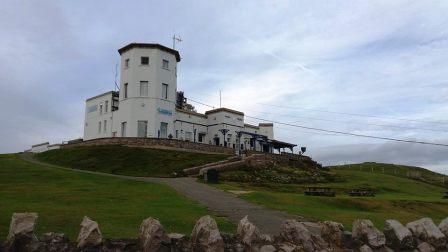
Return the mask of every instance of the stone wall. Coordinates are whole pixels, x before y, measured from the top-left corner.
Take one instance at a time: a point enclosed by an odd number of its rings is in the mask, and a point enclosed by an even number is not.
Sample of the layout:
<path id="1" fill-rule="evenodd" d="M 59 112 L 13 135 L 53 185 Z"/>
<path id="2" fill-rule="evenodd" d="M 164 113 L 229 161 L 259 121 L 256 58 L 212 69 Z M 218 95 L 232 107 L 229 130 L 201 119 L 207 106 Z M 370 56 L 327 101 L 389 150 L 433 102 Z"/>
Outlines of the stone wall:
<path id="1" fill-rule="evenodd" d="M 184 149 L 203 152 L 219 153 L 231 155 L 235 155 L 235 150 L 231 148 L 220 146 L 212 145 L 201 143 L 171 139 L 149 138 L 120 137 L 113 138 L 101 138 L 78 142 L 70 143 L 61 146 L 61 148 L 71 148 L 81 146 L 109 145 L 121 145 L 132 146 L 155 147 L 159 146 L 178 149 Z"/>
<path id="2" fill-rule="evenodd" d="M 378 230 L 370 220 L 360 219 L 355 220 L 350 231 L 346 230 L 342 224 L 330 221 L 319 222 L 314 224 L 317 229 L 312 232 L 306 227 L 311 226 L 293 219 L 285 220 L 281 225 L 280 234 L 275 236 L 261 233 L 257 227 L 251 223 L 247 216 L 240 220 L 236 234 L 221 233 L 214 219 L 209 216 L 203 216 L 196 223 L 190 236 L 174 233 L 166 233 L 162 224 L 156 219 L 150 217 L 142 221 L 139 230 L 139 237 L 126 239 L 103 239 L 98 223 L 86 217 L 82 220 L 78 237 L 76 241 L 70 241 L 64 234 L 52 233 L 45 233 L 38 238 L 34 232 L 37 224 L 38 215 L 34 213 L 15 213 L 12 217 L 8 236 L 5 242 L 0 244 L 0 251 L 30 251 L 34 252 L 53 251 L 116 251 L 141 251 L 145 252 L 172 251 L 205 251 L 209 252 L 240 251 L 268 252 L 281 251 L 285 252 L 300 251 L 360 251 L 364 252 L 375 251 L 418 251 L 422 252 L 439 251 L 448 251 L 447 239 L 448 235 L 448 218 L 444 219 L 437 227 L 430 218 L 423 218 L 409 223 L 405 226 L 395 220 L 387 220 L 383 231 Z"/>

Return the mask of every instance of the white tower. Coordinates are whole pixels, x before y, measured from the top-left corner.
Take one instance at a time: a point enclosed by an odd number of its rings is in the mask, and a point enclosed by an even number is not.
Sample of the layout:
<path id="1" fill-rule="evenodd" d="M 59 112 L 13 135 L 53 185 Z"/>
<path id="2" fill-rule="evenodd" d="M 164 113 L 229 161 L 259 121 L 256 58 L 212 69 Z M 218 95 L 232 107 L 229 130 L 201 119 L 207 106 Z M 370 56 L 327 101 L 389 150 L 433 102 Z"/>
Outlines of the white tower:
<path id="1" fill-rule="evenodd" d="M 174 120 L 177 86 L 177 64 L 180 60 L 179 52 L 159 44 L 132 43 L 118 50 L 121 56 L 120 81 L 119 112 L 114 120 L 115 129 L 118 137 L 158 137 L 165 138 L 173 134 L 174 128 Z"/>

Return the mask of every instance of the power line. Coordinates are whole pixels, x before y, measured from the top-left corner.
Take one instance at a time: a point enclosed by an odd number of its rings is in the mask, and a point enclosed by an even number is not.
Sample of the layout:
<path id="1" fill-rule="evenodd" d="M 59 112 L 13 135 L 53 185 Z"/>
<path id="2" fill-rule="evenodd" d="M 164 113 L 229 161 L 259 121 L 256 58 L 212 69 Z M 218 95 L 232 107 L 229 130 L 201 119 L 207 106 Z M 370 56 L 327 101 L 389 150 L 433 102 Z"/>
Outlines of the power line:
<path id="1" fill-rule="evenodd" d="M 360 117 L 374 118 L 381 119 L 391 120 L 406 121 L 411 122 L 426 123 L 444 125 L 448 125 L 446 122 L 430 121 L 414 119 L 401 118 L 384 116 L 370 115 L 366 114 L 354 113 L 342 112 L 336 111 L 324 110 L 308 108 L 294 107 L 292 106 L 278 105 L 263 103 L 253 103 L 259 105 L 280 108 L 298 110 L 302 110 L 318 112 L 325 113 L 353 116 Z M 205 96 L 211 97 L 215 97 L 217 96 L 209 94 L 201 93 Z M 236 99 L 230 98 L 226 98 L 226 99 L 231 100 L 238 100 Z"/>
<path id="2" fill-rule="evenodd" d="M 294 124 L 283 122 L 272 120 L 246 115 L 244 116 L 246 117 L 266 122 L 275 123 L 281 125 L 311 130 L 323 132 L 332 133 L 351 136 L 367 138 L 384 140 L 400 142 L 409 143 L 429 145 L 448 147 L 448 144 L 437 143 L 422 141 L 418 141 L 401 139 L 385 137 L 381 137 L 377 136 L 361 134 L 332 130 L 317 128 Z M 212 107 L 214 106 L 210 105 L 190 99 L 189 100 L 208 107 Z"/>
<path id="3" fill-rule="evenodd" d="M 248 109 L 245 110 L 255 112 L 257 113 L 270 114 L 281 116 L 285 116 L 297 118 L 301 118 L 310 120 L 323 121 L 341 123 L 351 124 L 364 125 L 374 126 L 379 127 L 383 127 L 401 129 L 416 130 L 420 130 L 436 132 L 442 132 L 447 133 L 448 131 L 447 130 L 439 129 L 422 128 L 418 127 L 411 127 L 394 125 L 390 125 L 371 123 L 355 122 L 349 121 L 351 122 L 338 120 L 326 119 L 313 117 L 309 117 L 294 115 L 289 115 L 277 113 L 274 113 L 259 111 Z M 204 105 L 206 104 L 202 104 L 200 105 Z"/>

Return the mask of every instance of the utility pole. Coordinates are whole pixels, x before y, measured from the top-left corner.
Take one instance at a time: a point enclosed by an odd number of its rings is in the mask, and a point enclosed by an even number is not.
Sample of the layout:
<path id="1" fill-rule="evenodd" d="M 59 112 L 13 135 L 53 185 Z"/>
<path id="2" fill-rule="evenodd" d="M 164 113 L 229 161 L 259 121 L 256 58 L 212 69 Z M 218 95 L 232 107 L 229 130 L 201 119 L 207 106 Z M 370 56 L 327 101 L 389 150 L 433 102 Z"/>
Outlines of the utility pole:
<path id="1" fill-rule="evenodd" d="M 180 36 L 177 36 L 176 38 L 176 34 L 173 34 L 172 40 L 173 38 L 173 43 L 172 48 L 175 49 L 176 41 L 178 42 L 182 42 L 182 40 Z"/>
<path id="2" fill-rule="evenodd" d="M 219 92 L 219 100 L 220 98 L 219 103 L 220 109 L 222 106 L 222 102 L 221 104 L 222 100 L 221 93 L 222 93 L 220 89 Z"/>

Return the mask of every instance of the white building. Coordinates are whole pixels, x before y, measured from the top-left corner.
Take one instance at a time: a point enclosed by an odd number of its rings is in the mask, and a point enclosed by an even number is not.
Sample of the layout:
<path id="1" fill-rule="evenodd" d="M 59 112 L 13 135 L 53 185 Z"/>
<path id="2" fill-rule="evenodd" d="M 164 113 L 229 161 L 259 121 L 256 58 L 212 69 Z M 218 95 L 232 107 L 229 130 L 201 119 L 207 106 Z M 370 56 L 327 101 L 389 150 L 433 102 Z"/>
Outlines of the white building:
<path id="1" fill-rule="evenodd" d="M 273 123 L 261 123 L 257 126 L 244 123 L 244 113 L 226 108 L 220 108 L 208 111 L 202 114 L 187 109 L 187 105 L 182 92 L 177 92 L 177 63 L 181 60 L 179 52 L 159 44 L 132 43 L 118 50 L 121 57 L 120 92 L 111 91 L 93 97 L 86 100 L 84 132 L 84 140 L 112 137 L 130 137 L 169 138 L 231 147 L 237 150 L 253 150 L 271 152 L 275 149 L 286 148 L 292 149 L 295 145 L 274 140 Z"/>

